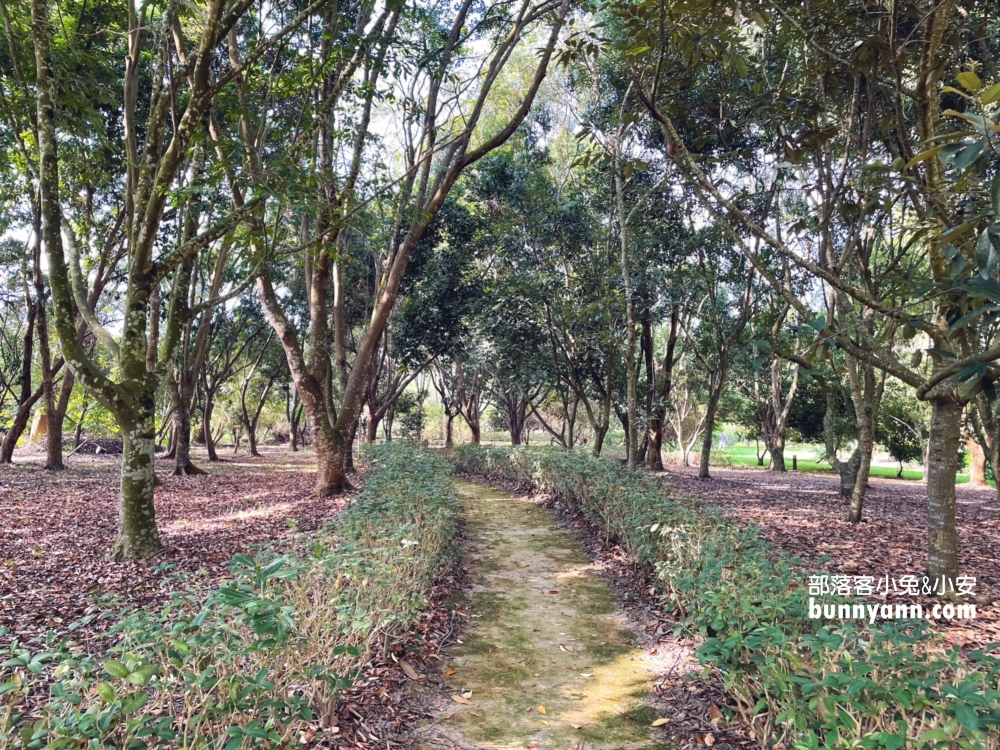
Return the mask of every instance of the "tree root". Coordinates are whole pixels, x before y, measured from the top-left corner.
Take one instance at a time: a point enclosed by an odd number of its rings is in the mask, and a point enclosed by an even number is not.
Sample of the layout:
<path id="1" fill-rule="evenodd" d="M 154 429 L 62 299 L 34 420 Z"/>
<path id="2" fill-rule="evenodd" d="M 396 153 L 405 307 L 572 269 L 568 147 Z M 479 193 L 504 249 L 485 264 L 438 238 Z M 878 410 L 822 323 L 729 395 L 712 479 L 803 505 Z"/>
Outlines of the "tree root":
<path id="1" fill-rule="evenodd" d="M 196 466 L 189 461 L 185 464 L 176 466 L 171 473 L 172 476 L 185 476 L 208 475 L 207 471 Z"/>
<path id="2" fill-rule="evenodd" d="M 148 559 L 152 558 L 164 553 L 166 549 L 158 539 L 144 542 L 139 544 L 126 546 L 119 536 L 107 557 L 110 562 L 124 562 L 133 560 Z"/>

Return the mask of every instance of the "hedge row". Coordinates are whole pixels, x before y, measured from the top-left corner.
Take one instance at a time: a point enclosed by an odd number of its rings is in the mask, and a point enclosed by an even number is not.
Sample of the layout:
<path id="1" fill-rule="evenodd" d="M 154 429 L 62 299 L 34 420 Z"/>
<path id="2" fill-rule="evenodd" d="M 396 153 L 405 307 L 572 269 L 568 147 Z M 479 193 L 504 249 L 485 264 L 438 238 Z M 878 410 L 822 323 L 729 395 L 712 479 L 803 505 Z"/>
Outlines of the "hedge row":
<path id="1" fill-rule="evenodd" d="M 778 554 L 761 540 L 758 530 L 741 528 L 715 512 L 670 496 L 669 485 L 654 477 L 581 453 L 542 449 L 462 447 L 455 451 L 456 468 L 463 472 L 530 485 L 586 512 L 593 524 L 625 546 L 636 559 L 653 567 L 663 588 L 665 608 L 675 611 L 685 625 L 705 637 L 697 653 L 702 663 L 717 670 L 742 717 L 763 746 L 802 750 L 820 748 L 997 748 L 1000 743 L 1000 664 L 992 653 L 976 652 L 962 659 L 957 649 L 948 647 L 921 621 L 891 621 L 874 625 L 850 621 L 832 624 L 809 618 L 807 576 L 795 559 Z"/>
<path id="2" fill-rule="evenodd" d="M 279 555 L 272 551 L 236 555 L 231 565 L 232 579 L 208 594 L 191 589 L 178 592 L 163 609 L 125 612 L 106 642 L 115 644 L 98 658 L 67 641 L 47 645 L 14 643 L 0 671 L 0 748 L 223 748 L 227 749 L 297 747 L 306 722 L 334 726 L 337 697 L 354 680 L 375 644 L 406 628 L 426 605 L 426 596 L 446 556 L 455 529 L 458 505 L 451 479 L 451 465 L 430 451 L 396 444 L 367 454 L 373 467 L 359 496 L 331 527 L 299 539 L 295 553 Z M 16 715 L 17 706 L 33 702 L 46 690 L 49 697 L 31 719 Z"/>

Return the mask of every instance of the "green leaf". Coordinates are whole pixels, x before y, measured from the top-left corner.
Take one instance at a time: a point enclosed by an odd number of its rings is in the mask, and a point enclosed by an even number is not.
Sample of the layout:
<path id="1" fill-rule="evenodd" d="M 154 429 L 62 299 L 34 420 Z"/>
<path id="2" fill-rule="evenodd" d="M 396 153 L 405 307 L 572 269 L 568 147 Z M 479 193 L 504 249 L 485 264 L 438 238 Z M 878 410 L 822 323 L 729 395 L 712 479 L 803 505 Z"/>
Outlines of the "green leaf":
<path id="1" fill-rule="evenodd" d="M 975 92 L 982 88 L 982 82 L 978 75 L 971 71 L 963 71 L 957 74 L 956 79 L 962 87 L 971 92 Z"/>
<path id="2" fill-rule="evenodd" d="M 120 678 L 126 678 L 129 674 L 129 670 L 121 661 L 111 660 L 105 664 L 105 671 L 112 676 Z"/>
<path id="3" fill-rule="evenodd" d="M 149 693 L 146 691 L 138 691 L 123 702 L 122 708 L 122 712 L 126 714 L 130 714 L 134 713 L 144 706 L 149 701 Z"/>
<path id="4" fill-rule="evenodd" d="M 980 102 L 984 105 L 992 104 L 1000 99 L 1000 82 L 987 88 L 980 97 Z"/>
<path id="5" fill-rule="evenodd" d="M 960 703 L 955 706 L 955 715 L 961 725 L 966 728 L 973 731 L 977 730 L 980 726 L 979 722 L 979 718 L 975 710 L 967 704 Z"/>
<path id="6" fill-rule="evenodd" d="M 979 268 L 979 274 L 981 278 L 986 279 L 991 278 L 1000 261 L 1000 257 L 990 235 L 989 229 L 985 229 L 981 234 L 977 241 L 976 248 L 976 257 Z"/>
<path id="7" fill-rule="evenodd" d="M 906 163 L 905 168 L 909 169 L 918 164 L 924 161 L 926 161 L 936 156 L 946 147 L 942 144 L 922 152 L 914 157 L 908 162 Z"/>
<path id="8" fill-rule="evenodd" d="M 972 143 L 969 145 L 956 156 L 953 162 L 953 166 L 959 171 L 963 171 L 968 167 L 981 155 L 987 144 L 986 139 Z"/>
<path id="9" fill-rule="evenodd" d="M 100 698 L 109 704 L 114 702 L 117 698 L 117 694 L 115 688 L 108 682 L 101 682 L 96 686 L 96 690 Z"/>
<path id="10" fill-rule="evenodd" d="M 128 675 L 128 681 L 133 684 L 139 686 L 143 686 L 147 684 L 152 677 L 159 672 L 158 668 L 154 665 L 150 664 L 146 664 L 137 668 L 135 671 Z"/>
<path id="11" fill-rule="evenodd" d="M 974 378 L 961 383 L 959 390 L 959 398 L 966 402 L 971 401 L 982 389 L 982 378 Z"/>
<path id="12" fill-rule="evenodd" d="M 994 311 L 1000 309 L 994 304 L 986 304 L 961 317 L 950 325 L 951 330 L 955 330 L 962 327 L 979 316 L 988 311 Z"/>

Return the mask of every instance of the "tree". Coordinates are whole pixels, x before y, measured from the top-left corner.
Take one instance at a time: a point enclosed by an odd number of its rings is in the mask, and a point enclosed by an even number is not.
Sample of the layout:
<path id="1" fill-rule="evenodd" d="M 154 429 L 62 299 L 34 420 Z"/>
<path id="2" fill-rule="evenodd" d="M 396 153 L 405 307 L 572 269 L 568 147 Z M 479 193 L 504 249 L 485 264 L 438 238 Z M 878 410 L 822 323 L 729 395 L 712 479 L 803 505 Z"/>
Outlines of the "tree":
<path id="1" fill-rule="evenodd" d="M 115 416 L 121 428 L 124 444 L 119 533 L 111 554 L 114 559 L 142 558 L 158 553 L 162 547 L 155 521 L 153 455 L 156 392 L 167 375 L 185 320 L 201 309 L 188 307 L 193 258 L 248 218 L 257 199 L 219 216 L 206 227 L 201 196 L 206 118 L 217 95 L 245 68 L 216 77 L 216 52 L 234 38 L 230 34 L 249 8 L 249 2 L 232 7 L 212 1 L 203 9 L 169 3 L 163 10 L 150 6 L 125 8 L 123 17 L 107 20 L 94 36 L 104 44 L 125 43 L 126 49 L 115 49 L 127 61 L 122 79 L 121 132 L 124 155 L 121 179 L 125 250 L 121 253 L 127 284 L 121 335 L 118 339 L 102 326 L 85 298 L 71 197 L 62 193 L 60 174 L 65 168 L 57 133 L 62 120 L 52 53 L 53 29 L 65 29 L 53 21 L 48 0 L 34 0 L 31 5 L 31 33 L 35 62 L 35 88 L 41 239 L 47 256 L 55 325 L 64 357 L 79 381 Z M 278 7 L 260 8 L 261 14 L 272 14 L 279 31 L 249 48 L 246 59 L 258 63 L 265 51 L 287 38 L 324 4 L 321 0 L 286 23 Z M 80 314 L 99 343 L 115 359 L 116 380 L 103 371 L 76 338 L 75 315 Z M 169 200 L 180 197 L 179 229 L 163 219 Z M 159 313 L 160 286 L 166 286 L 166 321 L 161 336 Z M 148 115 L 140 107 L 140 90 L 148 85 Z M 183 30 L 195 29 L 197 37 L 189 44 Z M 204 302 L 205 307 L 222 302 L 221 298 Z"/>
<path id="2" fill-rule="evenodd" d="M 323 49 L 323 61 L 333 69 L 322 81 L 319 142 L 328 190 L 323 194 L 317 222 L 317 244 L 309 249 L 308 274 L 310 344 L 307 351 L 282 307 L 268 268 L 261 273 L 257 288 L 265 313 L 282 346 L 312 430 L 318 461 L 316 493 L 324 496 L 346 487 L 345 454 L 350 449 L 374 362 L 413 253 L 463 170 L 505 143 L 525 119 L 545 74 L 568 9 L 568 2 L 526 2 L 516 10 L 495 4 L 481 9 L 466 0 L 454 10 L 444 5 L 429 8 L 426 17 L 414 17 L 413 29 L 398 26 L 399 10 L 386 9 L 376 23 L 368 24 L 368 5 L 355 27 L 375 29 L 369 36 L 355 34 L 352 55 L 329 56 L 329 48 Z M 428 30 L 441 44 L 418 52 L 404 65 L 390 66 L 395 73 L 410 72 L 410 83 L 397 86 L 403 124 L 404 168 L 387 203 L 392 214 L 391 229 L 378 272 L 371 312 L 349 369 L 343 354 L 346 335 L 340 312 L 345 290 L 339 286 L 337 260 L 347 254 L 349 221 L 357 204 L 356 188 L 368 135 L 372 100 L 389 66 L 383 64 L 389 44 L 405 31 L 416 34 L 415 48 L 426 44 Z M 508 60 L 524 37 L 549 18 L 551 27 L 530 81 L 512 115 L 487 134 L 482 129 L 495 85 Z M 363 79 L 361 114 L 354 124 L 352 153 L 343 174 L 334 176 L 330 148 L 328 117 L 356 73 Z M 468 64 L 465 56 L 476 42 L 483 45 L 483 74 L 475 91 L 453 93 L 450 89 L 454 67 Z M 336 406 L 329 369 L 327 321 L 331 275 L 334 287 L 334 355 L 339 368 L 340 398 Z M 465 28 L 476 29 L 475 41 L 462 34 Z M 244 142 L 244 148 L 252 157 L 254 145 Z M 396 44 L 397 50 L 406 51 L 407 44 Z"/>
<path id="3" fill-rule="evenodd" d="M 864 365 L 883 370 L 911 386 L 917 397 L 932 404 L 928 478 L 928 576 L 951 582 L 958 573 L 958 544 L 955 523 L 956 460 L 963 407 L 994 379 L 987 364 L 996 357 L 989 307 L 997 264 L 992 228 L 1000 207 L 990 207 L 984 182 L 990 158 L 985 109 L 991 102 L 979 74 L 994 75 L 995 59 L 988 51 L 965 44 L 965 40 L 987 32 L 988 16 L 980 7 L 971 13 L 952 1 L 933 6 L 917 1 L 893 4 L 875 13 L 863 3 L 790 7 L 761 3 L 758 13 L 777 43 L 763 47 L 767 55 L 778 50 L 782 62 L 795 61 L 804 76 L 765 77 L 771 58 L 758 62 L 763 81 L 753 92 L 781 105 L 786 94 L 803 102 L 802 85 L 812 85 L 819 116 L 803 120 L 803 130 L 793 133 L 775 128 L 773 146 L 794 161 L 822 151 L 823 143 L 846 132 L 840 163 L 855 169 L 830 170 L 833 185 L 853 184 L 865 201 L 838 203 L 848 212 L 867 214 L 862 231 L 837 238 L 844 252 L 828 253 L 828 244 L 795 247 L 775 229 L 752 219 L 740 208 L 738 194 L 698 164 L 665 105 L 669 78 L 685 49 L 669 47 L 675 39 L 663 27 L 680 21 L 663 3 L 631 14 L 631 45 L 647 43 L 640 89 L 648 112 L 661 125 L 668 150 L 695 188 L 705 209 L 733 228 L 750 233 L 786 262 L 805 272 L 851 304 L 847 319 L 826 319 L 814 342 L 836 346 Z M 879 216 L 903 220 L 905 236 L 898 256 L 885 256 L 896 283 L 870 290 L 863 276 L 842 273 L 844 263 L 859 256 L 849 251 L 859 238 L 892 234 L 884 223 L 871 224 Z M 901 359 L 891 340 L 865 324 L 874 317 L 912 337 L 917 330 L 928 338 L 933 367 L 929 376 Z M 734 53 L 742 59 L 739 19 L 711 12 L 698 26 L 722 37 L 713 54 L 724 66 Z M 826 81 L 851 81 L 839 90 L 850 116 L 833 122 L 822 105 Z M 746 243 L 738 244 L 765 280 L 777 291 L 784 287 L 780 276 Z M 833 19 L 836 30 L 827 44 L 818 44 L 810 30 Z M 979 73 L 964 69 L 948 91 L 942 88 L 945 71 L 960 70 L 970 55 Z M 806 320 L 815 317 L 806 303 L 786 291 L 783 298 Z M 953 96 L 964 112 L 941 105 L 944 96 Z M 838 206 L 828 195 L 820 214 Z M 892 253 L 893 242 L 882 242 L 879 247 Z"/>

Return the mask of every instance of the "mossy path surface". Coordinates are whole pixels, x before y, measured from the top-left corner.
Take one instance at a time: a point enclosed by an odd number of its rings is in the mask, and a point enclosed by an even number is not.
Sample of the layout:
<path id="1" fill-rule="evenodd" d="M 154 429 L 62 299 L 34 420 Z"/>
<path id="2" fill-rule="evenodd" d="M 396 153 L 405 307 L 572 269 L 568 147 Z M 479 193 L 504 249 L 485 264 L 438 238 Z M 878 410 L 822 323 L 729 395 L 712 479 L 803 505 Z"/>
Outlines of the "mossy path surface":
<path id="1" fill-rule="evenodd" d="M 638 647 L 609 584 L 589 561 L 577 537 L 561 529 L 547 510 L 525 499 L 473 483 L 458 482 L 473 549 L 468 561 L 474 582 L 467 600 L 459 605 L 469 616 L 469 624 L 441 671 L 450 693 L 438 702 L 438 718 L 421 732 L 422 748 L 549 748 L 595 750 L 672 748 L 662 728 L 650 727 L 657 718 L 650 690 L 656 669 L 651 656 Z M 469 704 L 454 701 L 453 694 Z"/>

